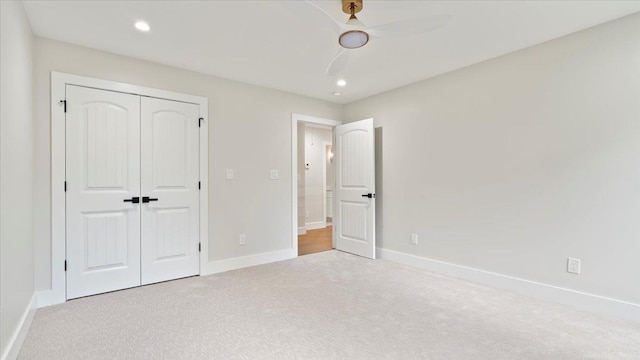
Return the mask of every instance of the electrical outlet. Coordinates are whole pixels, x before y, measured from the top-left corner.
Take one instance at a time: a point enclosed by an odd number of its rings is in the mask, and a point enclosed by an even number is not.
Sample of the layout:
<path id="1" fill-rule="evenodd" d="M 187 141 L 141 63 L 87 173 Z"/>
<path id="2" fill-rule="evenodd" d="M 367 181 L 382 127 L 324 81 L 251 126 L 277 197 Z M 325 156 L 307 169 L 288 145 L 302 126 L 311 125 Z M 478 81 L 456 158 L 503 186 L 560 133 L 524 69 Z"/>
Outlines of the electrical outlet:
<path id="1" fill-rule="evenodd" d="M 273 180 L 278 180 L 279 178 L 279 171 L 277 169 L 274 169 L 270 170 L 270 179 Z"/>
<path id="2" fill-rule="evenodd" d="M 567 270 L 569 273 L 580 274 L 581 268 L 581 260 L 576 258 L 568 258 L 567 263 Z"/>
<path id="3" fill-rule="evenodd" d="M 246 235 L 244 234 L 240 234 L 239 237 L 239 243 L 242 247 L 242 245 L 246 245 Z"/>
<path id="4" fill-rule="evenodd" d="M 306 211 L 305 217 L 308 218 L 310 217 L 310 212 L 308 211 Z"/>
<path id="5" fill-rule="evenodd" d="M 226 169 L 226 179 L 234 179 L 234 170 L 232 169 Z"/>
<path id="6" fill-rule="evenodd" d="M 418 244 L 418 235 L 416 234 L 411 234 L 411 244 L 416 245 Z"/>

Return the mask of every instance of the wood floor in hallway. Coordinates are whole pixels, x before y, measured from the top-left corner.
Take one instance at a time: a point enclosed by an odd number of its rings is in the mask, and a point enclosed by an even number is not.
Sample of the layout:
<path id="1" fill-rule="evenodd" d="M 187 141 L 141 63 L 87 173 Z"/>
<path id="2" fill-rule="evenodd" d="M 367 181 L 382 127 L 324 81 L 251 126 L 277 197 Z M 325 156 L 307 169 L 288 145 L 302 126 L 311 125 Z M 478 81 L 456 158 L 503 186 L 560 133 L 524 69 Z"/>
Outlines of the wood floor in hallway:
<path id="1" fill-rule="evenodd" d="M 298 238 L 298 255 L 305 255 L 325 251 L 332 249 L 332 225 L 321 229 L 310 230 L 304 235 L 300 235 Z"/>

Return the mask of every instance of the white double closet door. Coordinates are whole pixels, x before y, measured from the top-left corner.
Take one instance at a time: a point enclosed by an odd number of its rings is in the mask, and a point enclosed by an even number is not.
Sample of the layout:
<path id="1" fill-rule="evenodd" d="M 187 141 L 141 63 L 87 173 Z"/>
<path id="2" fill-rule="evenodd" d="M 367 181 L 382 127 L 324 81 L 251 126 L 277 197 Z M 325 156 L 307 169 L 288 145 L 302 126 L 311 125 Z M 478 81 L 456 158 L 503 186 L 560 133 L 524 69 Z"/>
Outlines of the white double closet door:
<path id="1" fill-rule="evenodd" d="M 199 274 L 199 105 L 76 86 L 66 85 L 66 226 L 67 298 L 69 299 Z"/>

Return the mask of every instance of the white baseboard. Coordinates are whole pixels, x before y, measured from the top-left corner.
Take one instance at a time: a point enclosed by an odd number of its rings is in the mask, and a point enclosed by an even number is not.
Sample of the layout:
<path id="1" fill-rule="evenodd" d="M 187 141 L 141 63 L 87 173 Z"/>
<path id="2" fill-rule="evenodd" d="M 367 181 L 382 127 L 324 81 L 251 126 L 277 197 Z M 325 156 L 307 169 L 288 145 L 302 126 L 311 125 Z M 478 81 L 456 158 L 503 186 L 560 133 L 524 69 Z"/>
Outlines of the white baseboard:
<path id="1" fill-rule="evenodd" d="M 29 328 L 35 314 L 37 298 L 35 293 L 34 293 L 25 311 L 20 319 L 19 325 L 12 335 L 0 358 L 3 360 L 12 360 L 16 359 L 27 334 Z"/>
<path id="2" fill-rule="evenodd" d="M 323 221 L 319 221 L 317 222 L 305 223 L 306 230 L 312 230 L 324 228 L 326 227 L 326 223 Z"/>
<path id="3" fill-rule="evenodd" d="M 40 291 L 36 291 L 37 302 L 36 306 L 38 307 L 36 308 L 41 308 L 57 304 L 54 300 L 54 295 L 52 290 L 42 290 Z"/>
<path id="4" fill-rule="evenodd" d="M 306 233 L 306 227 L 298 227 L 298 235 L 305 235 Z"/>
<path id="5" fill-rule="evenodd" d="M 377 257 L 424 269 L 433 272 L 463 279 L 502 289 L 508 290 L 543 300 L 573 306 L 588 311 L 636 322 L 640 322 L 640 304 L 633 303 L 547 284 L 463 266 L 417 256 L 381 248 L 376 248 Z"/>
<path id="6" fill-rule="evenodd" d="M 265 264 L 280 261 L 291 259 L 297 257 L 297 253 L 292 249 L 286 249 L 278 251 L 245 256 L 215 261 L 212 261 L 203 266 L 202 275 L 206 275 L 218 273 L 242 268 Z"/>

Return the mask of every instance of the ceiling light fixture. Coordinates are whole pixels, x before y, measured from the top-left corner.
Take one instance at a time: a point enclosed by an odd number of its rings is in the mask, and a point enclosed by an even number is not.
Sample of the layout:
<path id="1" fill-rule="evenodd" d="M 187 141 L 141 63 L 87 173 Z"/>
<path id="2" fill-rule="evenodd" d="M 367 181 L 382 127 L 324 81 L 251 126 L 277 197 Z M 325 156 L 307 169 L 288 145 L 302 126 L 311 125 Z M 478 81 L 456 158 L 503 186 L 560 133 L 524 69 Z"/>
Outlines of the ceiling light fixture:
<path id="1" fill-rule="evenodd" d="M 337 82 L 337 86 L 344 87 L 346 85 L 346 81 L 343 79 L 339 79 Z"/>
<path id="2" fill-rule="evenodd" d="M 346 31 L 339 36 L 339 44 L 343 47 L 347 49 L 354 49 L 359 48 L 367 44 L 369 40 L 369 34 L 364 31 L 365 27 L 363 23 L 359 21 L 355 15 L 356 11 L 358 7 L 355 2 L 350 2 L 349 9 L 351 13 L 349 20 L 345 23 L 349 26 L 355 28 L 352 30 Z"/>
<path id="3" fill-rule="evenodd" d="M 341 96 L 342 95 L 341 92 L 333 92 L 333 95 L 336 96 Z"/>
<path id="4" fill-rule="evenodd" d="M 134 25 L 137 29 L 144 32 L 148 32 L 150 29 L 150 28 L 149 24 L 143 21 L 137 21 Z"/>

